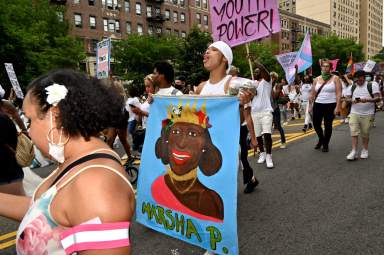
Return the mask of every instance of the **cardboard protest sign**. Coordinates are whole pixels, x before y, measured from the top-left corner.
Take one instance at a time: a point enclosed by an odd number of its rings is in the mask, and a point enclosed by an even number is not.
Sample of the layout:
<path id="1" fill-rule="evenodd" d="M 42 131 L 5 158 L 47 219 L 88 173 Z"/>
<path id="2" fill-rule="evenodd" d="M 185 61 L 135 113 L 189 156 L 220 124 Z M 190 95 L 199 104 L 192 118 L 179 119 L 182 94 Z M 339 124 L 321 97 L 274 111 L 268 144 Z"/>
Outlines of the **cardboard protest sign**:
<path id="1" fill-rule="evenodd" d="M 138 183 L 136 214 L 138 222 L 157 231 L 214 252 L 216 254 L 238 254 L 237 222 L 237 179 L 239 130 L 240 124 L 239 120 L 238 99 L 234 97 L 167 97 L 155 96 L 149 116 Z"/>
<path id="2" fill-rule="evenodd" d="M 363 67 L 363 71 L 368 72 L 372 72 L 372 71 L 374 68 L 376 64 L 377 63 L 371 60 L 368 60 L 365 64 L 364 69 Z"/>
<path id="3" fill-rule="evenodd" d="M 274 56 L 277 58 L 277 59 L 279 63 L 282 67 L 284 71 L 288 70 L 289 67 L 293 62 L 296 58 L 297 54 L 297 52 L 288 52 L 290 53 L 286 53 Z"/>
<path id="4" fill-rule="evenodd" d="M 13 65 L 12 63 L 4 63 L 7 73 L 13 88 L 16 94 L 17 98 L 23 99 L 24 97 L 24 95 L 20 86 L 18 82 L 17 77 L 14 70 Z"/>
<path id="5" fill-rule="evenodd" d="M 96 74 L 98 79 L 107 78 L 108 78 L 109 74 L 110 66 L 110 58 L 111 42 L 110 38 L 109 38 L 97 43 L 96 58 Z"/>
<path id="6" fill-rule="evenodd" d="M 215 41 L 222 40 L 232 47 L 259 39 L 280 31 L 280 20 L 277 0 L 251 0 L 210 0 L 210 11 L 213 37 Z"/>

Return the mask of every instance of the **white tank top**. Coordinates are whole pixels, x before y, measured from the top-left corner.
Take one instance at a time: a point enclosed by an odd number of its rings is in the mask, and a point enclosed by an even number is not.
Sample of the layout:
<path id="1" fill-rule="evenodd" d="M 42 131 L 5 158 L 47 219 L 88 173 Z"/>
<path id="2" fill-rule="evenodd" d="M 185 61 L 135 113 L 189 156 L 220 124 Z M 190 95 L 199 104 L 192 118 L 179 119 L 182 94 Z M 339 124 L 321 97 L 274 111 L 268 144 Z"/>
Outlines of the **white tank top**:
<path id="1" fill-rule="evenodd" d="M 225 76 L 220 82 L 213 84 L 212 84 L 209 79 L 205 84 L 203 88 L 200 93 L 200 95 L 209 96 L 221 96 L 226 95 L 225 90 L 225 85 L 230 78 L 232 78 L 232 76 L 230 75 Z"/>
<path id="2" fill-rule="evenodd" d="M 332 78 L 332 80 L 326 84 L 325 84 L 320 93 L 317 97 L 315 101 L 317 103 L 325 104 L 336 103 L 336 85 L 334 81 L 335 78 Z M 318 92 L 322 84 L 323 83 L 317 82 L 315 89 L 317 93 Z"/>

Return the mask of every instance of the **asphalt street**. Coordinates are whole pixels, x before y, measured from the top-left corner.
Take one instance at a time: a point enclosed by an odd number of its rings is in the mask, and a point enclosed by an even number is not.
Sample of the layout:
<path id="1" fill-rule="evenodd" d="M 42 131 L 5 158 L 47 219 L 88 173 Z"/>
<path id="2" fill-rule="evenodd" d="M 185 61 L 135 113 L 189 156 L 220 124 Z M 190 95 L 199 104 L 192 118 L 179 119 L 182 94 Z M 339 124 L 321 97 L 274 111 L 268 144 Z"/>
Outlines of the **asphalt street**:
<path id="1" fill-rule="evenodd" d="M 243 194 L 242 173 L 238 174 L 238 235 L 240 255 L 293 254 L 384 254 L 384 167 L 383 163 L 384 147 L 384 113 L 380 112 L 377 116 L 377 127 L 372 129 L 369 159 L 349 162 L 344 159 L 350 150 L 349 126 L 344 123 L 335 127 L 330 146 L 330 152 L 326 153 L 312 149 L 317 142 L 316 135 L 297 137 L 293 136 L 286 149 L 277 149 L 273 151 L 274 169 L 268 169 L 263 165 L 256 165 L 256 157 L 249 157 L 260 184 L 252 194 Z M 131 234 L 134 254 L 151 255 L 176 255 L 203 254 L 204 250 L 155 232 L 133 222 Z M 18 228 L 16 223 L 0 217 L 0 254 L 15 254 L 12 233 Z M 287 127 L 287 133 L 298 133 L 301 129 L 300 123 Z M 38 172 L 44 177 L 51 169 L 43 169 Z"/>

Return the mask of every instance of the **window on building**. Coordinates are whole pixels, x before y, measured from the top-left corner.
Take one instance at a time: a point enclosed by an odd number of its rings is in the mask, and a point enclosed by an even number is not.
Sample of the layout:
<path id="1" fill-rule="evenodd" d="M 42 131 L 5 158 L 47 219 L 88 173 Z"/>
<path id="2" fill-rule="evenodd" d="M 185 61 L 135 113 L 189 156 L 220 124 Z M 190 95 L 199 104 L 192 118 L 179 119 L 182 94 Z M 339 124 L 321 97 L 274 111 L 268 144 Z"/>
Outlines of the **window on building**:
<path id="1" fill-rule="evenodd" d="M 141 15 L 141 3 L 136 3 L 136 13 L 137 15 Z"/>
<path id="2" fill-rule="evenodd" d="M 102 7 L 104 7 L 105 9 L 106 5 L 106 0 L 102 0 L 101 3 L 102 1 Z"/>
<path id="3" fill-rule="evenodd" d="M 196 7 L 201 7 L 201 0 L 195 0 L 195 3 Z"/>
<path id="4" fill-rule="evenodd" d="M 158 7 L 156 7 L 155 10 L 155 14 L 156 16 L 160 16 L 161 14 L 161 9 Z"/>
<path id="5" fill-rule="evenodd" d="M 173 12 L 173 20 L 174 22 L 178 22 L 178 12 L 174 11 L 176 12 Z"/>
<path id="6" fill-rule="evenodd" d="M 184 38 L 186 38 L 186 32 L 182 31 L 181 33 L 181 37 Z"/>
<path id="7" fill-rule="evenodd" d="M 149 26 L 148 27 L 148 33 L 149 35 L 153 35 L 153 27 Z"/>
<path id="8" fill-rule="evenodd" d="M 94 16 L 90 16 L 89 19 L 89 24 L 91 29 L 96 29 L 96 17 Z"/>
<path id="9" fill-rule="evenodd" d="M 208 1 L 207 0 L 203 0 L 203 7 L 204 9 L 208 9 Z"/>
<path id="10" fill-rule="evenodd" d="M 147 17 L 152 17 L 152 6 L 148 5 L 146 8 Z"/>
<path id="11" fill-rule="evenodd" d="M 206 15 L 205 14 L 203 18 L 204 22 L 204 25 L 208 26 L 208 16 Z"/>
<path id="12" fill-rule="evenodd" d="M 113 0 L 107 0 L 107 8 L 109 9 L 113 9 Z"/>
<path id="13" fill-rule="evenodd" d="M 80 0 L 73 0 L 73 3 L 76 4 L 80 4 Z"/>
<path id="14" fill-rule="evenodd" d="M 173 4 L 177 5 L 178 4 L 178 0 L 172 0 Z"/>
<path id="15" fill-rule="evenodd" d="M 196 13 L 196 22 L 197 24 L 201 24 L 201 14 L 200 13 Z"/>
<path id="16" fill-rule="evenodd" d="M 180 21 L 181 23 L 185 23 L 185 13 L 181 13 L 180 16 Z"/>
<path id="17" fill-rule="evenodd" d="M 95 4 L 95 0 L 88 0 L 89 7 L 90 6 L 94 6 Z"/>
<path id="18" fill-rule="evenodd" d="M 78 27 L 82 27 L 82 18 L 81 14 L 75 14 L 74 16 L 75 22 L 75 26 Z"/>
<path id="19" fill-rule="evenodd" d="M 105 32 L 109 31 L 108 30 L 108 20 L 107 19 L 103 19 L 103 27 Z"/>
<path id="20" fill-rule="evenodd" d="M 115 32 L 115 21 L 113 20 L 109 20 L 108 25 L 108 31 L 111 32 Z"/>
<path id="21" fill-rule="evenodd" d="M 142 24 L 138 24 L 137 27 L 137 32 L 139 35 L 143 35 L 143 28 Z"/>
<path id="22" fill-rule="evenodd" d="M 63 12 L 59 11 L 57 12 L 56 13 L 59 21 L 62 22 L 64 21 L 64 16 Z"/>
<path id="23" fill-rule="evenodd" d="M 170 20 L 170 10 L 165 10 L 165 16 L 166 20 Z"/>
<path id="24" fill-rule="evenodd" d="M 132 27 L 130 22 L 126 22 L 126 32 L 127 34 L 131 34 L 132 32 Z"/>
<path id="25" fill-rule="evenodd" d="M 120 24 L 119 20 L 115 20 L 115 31 L 118 33 L 122 32 L 120 30 Z"/>
<path id="26" fill-rule="evenodd" d="M 161 33 L 162 35 L 162 28 L 161 27 L 157 27 L 156 29 L 156 33 L 160 35 Z"/>
<path id="27" fill-rule="evenodd" d="M 97 46 L 98 40 L 94 39 L 92 39 L 91 42 L 91 48 L 92 52 L 96 52 L 97 48 Z"/>
<path id="28" fill-rule="evenodd" d="M 174 30 L 174 34 L 175 36 L 179 36 L 179 31 L 178 30 Z"/>
<path id="29" fill-rule="evenodd" d="M 180 6 L 184 7 L 185 5 L 185 0 L 180 0 Z"/>
<path id="30" fill-rule="evenodd" d="M 130 2 L 128 1 L 124 1 L 125 12 L 130 12 Z"/>

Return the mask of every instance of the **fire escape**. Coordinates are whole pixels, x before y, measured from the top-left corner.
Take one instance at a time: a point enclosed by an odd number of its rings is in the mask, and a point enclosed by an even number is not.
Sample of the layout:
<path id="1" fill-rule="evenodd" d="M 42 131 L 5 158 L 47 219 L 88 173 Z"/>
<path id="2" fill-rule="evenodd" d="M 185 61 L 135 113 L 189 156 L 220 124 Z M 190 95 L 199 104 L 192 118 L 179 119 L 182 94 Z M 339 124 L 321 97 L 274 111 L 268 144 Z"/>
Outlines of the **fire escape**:
<path id="1" fill-rule="evenodd" d="M 161 7 L 164 2 L 164 0 L 147 0 L 147 10 L 146 14 L 148 27 L 148 34 L 153 35 L 161 36 L 163 32 L 163 24 L 166 19 L 165 20 L 165 15 L 161 12 Z"/>

